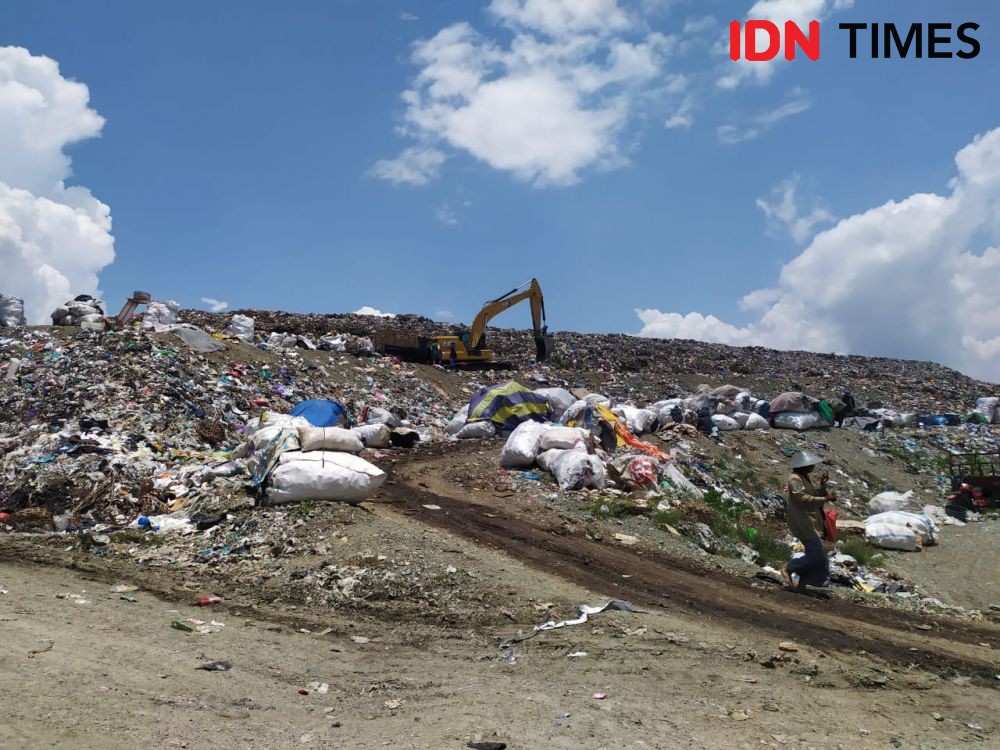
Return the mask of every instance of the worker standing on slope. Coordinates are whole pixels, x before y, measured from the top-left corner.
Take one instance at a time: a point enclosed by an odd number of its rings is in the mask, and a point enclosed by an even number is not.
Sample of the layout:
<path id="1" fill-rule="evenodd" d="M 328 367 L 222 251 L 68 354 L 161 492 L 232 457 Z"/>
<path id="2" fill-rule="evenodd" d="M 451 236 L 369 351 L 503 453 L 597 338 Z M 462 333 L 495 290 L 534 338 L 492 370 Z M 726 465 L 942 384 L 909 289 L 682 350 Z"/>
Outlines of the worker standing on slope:
<path id="1" fill-rule="evenodd" d="M 450 343 L 449 357 L 449 361 L 450 369 L 454 370 L 457 369 L 457 365 L 458 363 L 456 346 L 454 342 Z"/>
<path id="2" fill-rule="evenodd" d="M 824 502 L 835 500 L 835 494 L 826 490 L 828 477 L 825 473 L 821 476 L 818 490 L 812 483 L 810 475 L 814 467 L 823 462 L 820 457 L 808 451 L 800 451 L 789 464 L 792 471 L 787 483 L 788 497 L 786 505 L 786 516 L 791 533 L 804 545 L 805 556 L 794 558 L 779 570 L 787 587 L 796 587 L 791 574 L 800 576 L 797 586 L 800 590 L 805 586 L 825 586 L 829 578 L 829 562 L 820 535 L 820 530 L 824 528 L 823 509 Z"/>

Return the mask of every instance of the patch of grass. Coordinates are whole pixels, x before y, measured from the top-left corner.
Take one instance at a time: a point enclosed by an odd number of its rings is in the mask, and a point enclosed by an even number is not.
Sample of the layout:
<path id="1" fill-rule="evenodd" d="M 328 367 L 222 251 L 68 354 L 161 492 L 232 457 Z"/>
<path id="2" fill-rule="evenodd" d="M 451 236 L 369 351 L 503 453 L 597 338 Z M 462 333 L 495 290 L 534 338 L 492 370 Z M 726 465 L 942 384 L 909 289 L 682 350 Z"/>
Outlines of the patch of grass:
<path id="1" fill-rule="evenodd" d="M 755 538 L 749 541 L 749 545 L 757 552 L 765 563 L 776 567 L 786 563 L 790 555 L 790 550 L 789 546 L 782 542 L 759 533 Z"/>
<path id="2" fill-rule="evenodd" d="M 852 537 L 844 541 L 840 546 L 840 551 L 844 554 L 849 555 L 857 561 L 859 565 L 866 566 L 878 561 L 882 554 L 879 550 L 859 537 Z"/>
<path id="3" fill-rule="evenodd" d="M 656 512 L 653 517 L 654 523 L 658 526 L 664 526 L 668 525 L 675 528 L 686 518 L 684 514 L 680 509 L 674 508 Z"/>
<path id="4" fill-rule="evenodd" d="M 593 502 L 590 509 L 590 513 L 596 518 L 619 518 L 630 514 L 629 507 L 621 502 L 609 497 L 598 497 Z"/>

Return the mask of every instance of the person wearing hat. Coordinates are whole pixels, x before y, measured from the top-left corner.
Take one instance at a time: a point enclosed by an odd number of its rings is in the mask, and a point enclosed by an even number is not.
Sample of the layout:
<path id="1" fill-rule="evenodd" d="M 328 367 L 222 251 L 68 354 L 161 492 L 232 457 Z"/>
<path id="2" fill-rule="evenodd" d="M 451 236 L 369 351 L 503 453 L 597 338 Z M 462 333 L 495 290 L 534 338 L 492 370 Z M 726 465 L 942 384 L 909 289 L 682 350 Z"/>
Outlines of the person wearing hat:
<path id="1" fill-rule="evenodd" d="M 790 531 L 804 545 L 805 555 L 790 560 L 780 571 L 785 584 L 790 588 L 795 586 L 791 575 L 799 575 L 798 589 L 807 586 L 825 586 L 829 577 L 829 562 L 821 538 L 820 531 L 823 527 L 823 504 L 836 498 L 835 494 L 825 489 L 828 478 L 826 472 L 821 476 L 818 488 L 813 485 L 810 476 L 815 466 L 823 462 L 820 457 L 808 451 L 801 451 L 795 455 L 790 463 L 791 473 L 787 483 L 788 499 L 786 505 L 786 515 Z"/>

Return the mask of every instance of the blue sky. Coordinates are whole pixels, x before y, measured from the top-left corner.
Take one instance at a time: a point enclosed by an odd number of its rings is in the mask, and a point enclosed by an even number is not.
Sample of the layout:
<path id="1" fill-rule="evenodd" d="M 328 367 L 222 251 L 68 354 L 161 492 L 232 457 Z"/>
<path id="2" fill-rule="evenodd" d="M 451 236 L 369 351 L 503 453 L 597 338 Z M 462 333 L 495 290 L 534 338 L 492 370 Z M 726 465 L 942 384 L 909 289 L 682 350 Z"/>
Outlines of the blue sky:
<path id="1" fill-rule="evenodd" d="M 86 186 L 112 213 L 115 260 L 98 270 L 101 290 L 113 307 L 137 287 L 194 307 L 206 296 L 240 307 L 332 312 L 367 306 L 469 321 L 482 301 L 536 275 L 545 290 L 551 328 L 640 332 L 636 309 L 699 315 L 698 321 L 645 317 L 645 333 L 690 334 L 717 340 L 932 357 L 987 375 L 1000 330 L 958 330 L 983 351 L 922 346 L 927 336 L 956 334 L 932 327 L 926 305 L 911 309 L 901 322 L 887 317 L 885 336 L 857 337 L 843 330 L 863 323 L 837 311 L 856 309 L 847 297 L 833 301 L 813 327 L 823 334 L 778 335 L 740 302 L 749 291 L 783 288 L 778 275 L 836 221 L 926 192 L 950 196 L 957 152 L 1000 125 L 997 97 L 1000 6 L 981 2 L 784 0 L 784 6 L 823 14 L 822 60 L 779 62 L 759 81 L 755 70 L 726 89 L 719 81 L 733 72 L 720 45 L 727 21 L 746 18 L 753 2 L 576 0 L 594 11 L 571 32 L 546 28 L 544 14 L 574 0 L 390 1 L 120 3 L 7 0 L 0 10 L 0 42 L 58 62 L 60 76 L 88 86 L 90 107 L 106 119 L 99 135 L 65 144 L 73 169 L 66 183 Z M 838 22 L 977 21 L 982 51 L 976 60 L 850 60 Z M 542 81 L 551 69 L 561 81 L 611 69 L 609 51 L 622 42 L 651 55 L 653 69 L 629 68 L 620 79 L 577 95 L 569 110 L 552 109 L 553 129 L 540 131 L 525 113 L 560 92 L 511 88 L 508 98 L 482 99 L 478 120 L 455 113 L 504 77 Z M 903 256 L 896 269 L 879 267 L 880 279 L 904 278 L 909 299 L 937 280 L 942 269 L 926 268 L 911 279 Z M 481 66 L 476 92 L 436 99 L 429 85 Z M 406 149 L 439 155 L 443 162 L 407 182 L 397 168 Z M 451 58 L 439 35 L 461 23 L 476 60 Z M 556 62 L 514 68 L 503 56 L 529 41 Z M 983 257 L 997 242 L 989 222 L 957 252 Z M 526 326 L 529 311 L 517 309 L 496 323 Z M 564 54 L 565 45 L 583 40 L 589 52 Z M 902 323 L 918 330 L 900 339 L 892 333 Z M 574 138 L 580 126 L 580 148 L 558 156 Z M 594 111 L 614 122 L 594 127 Z M 710 314 L 736 331 L 703 321 Z M 982 314 L 1000 320 L 995 303 Z M 827 259 L 816 272 L 838 268 Z M 498 122 L 495 138 L 481 135 Z M 845 266 L 866 262 L 847 255 Z"/>

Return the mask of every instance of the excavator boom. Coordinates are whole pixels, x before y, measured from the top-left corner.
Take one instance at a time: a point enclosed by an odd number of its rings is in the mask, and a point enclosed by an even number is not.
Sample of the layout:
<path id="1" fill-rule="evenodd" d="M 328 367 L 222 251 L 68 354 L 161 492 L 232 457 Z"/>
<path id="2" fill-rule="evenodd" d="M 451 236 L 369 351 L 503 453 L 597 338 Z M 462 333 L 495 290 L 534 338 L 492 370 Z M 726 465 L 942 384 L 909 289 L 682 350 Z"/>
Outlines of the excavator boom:
<path id="1" fill-rule="evenodd" d="M 537 361 L 544 361 L 551 354 L 553 346 L 552 338 L 548 335 L 545 317 L 544 300 L 540 286 L 533 277 L 530 282 L 486 303 L 477 315 L 473 323 L 469 340 L 471 349 L 479 348 L 487 325 L 492 318 L 526 299 L 530 301 Z"/>

